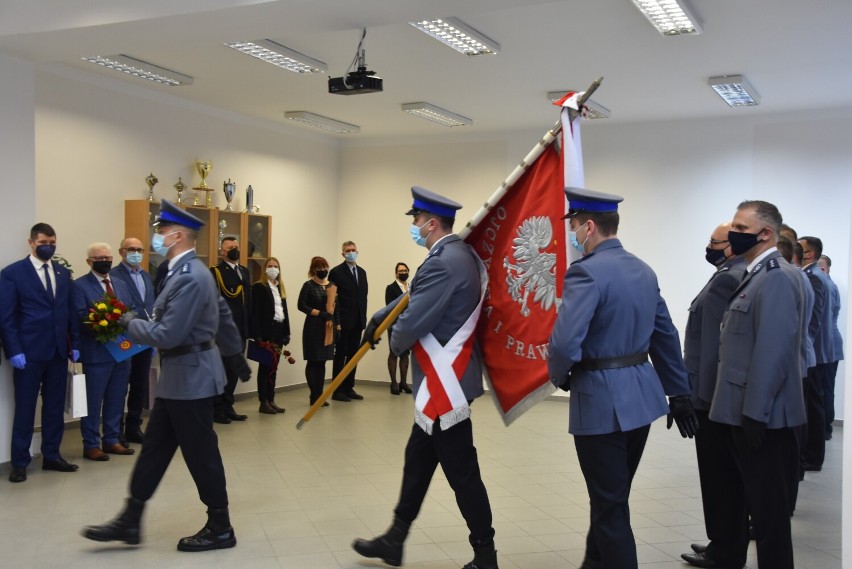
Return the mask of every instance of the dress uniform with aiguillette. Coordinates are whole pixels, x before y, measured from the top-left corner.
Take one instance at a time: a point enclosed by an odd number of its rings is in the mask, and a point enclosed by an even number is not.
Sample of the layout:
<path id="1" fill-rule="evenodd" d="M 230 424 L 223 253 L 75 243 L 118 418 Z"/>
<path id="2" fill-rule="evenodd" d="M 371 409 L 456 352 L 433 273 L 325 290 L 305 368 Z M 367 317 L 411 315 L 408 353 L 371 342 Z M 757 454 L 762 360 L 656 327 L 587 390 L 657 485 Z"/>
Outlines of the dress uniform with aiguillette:
<path id="1" fill-rule="evenodd" d="M 131 339 L 158 348 L 161 359 L 161 373 L 156 389 L 156 398 L 145 434 L 142 451 L 131 475 L 129 499 L 125 511 L 108 524 L 84 528 L 83 535 L 96 541 L 122 541 L 133 544 L 140 543 L 140 521 L 145 502 L 150 499 L 166 471 L 175 452 L 179 447 L 197 487 L 200 499 L 208 508 L 208 522 L 199 533 L 179 541 L 178 550 L 192 551 L 232 547 L 237 543 L 229 518 L 225 474 L 213 424 L 213 402 L 223 391 L 225 376 L 221 355 L 242 359 L 244 374 L 250 370 L 241 355 L 242 343 L 229 311 L 205 265 L 198 259 L 194 248 L 190 247 L 183 252 L 169 256 L 169 267 L 164 286 L 154 304 L 152 321 L 140 319 L 129 313 L 122 320 Z M 170 235 L 188 229 L 196 231 L 204 224 L 200 219 L 163 200 L 157 225 L 171 229 Z"/>

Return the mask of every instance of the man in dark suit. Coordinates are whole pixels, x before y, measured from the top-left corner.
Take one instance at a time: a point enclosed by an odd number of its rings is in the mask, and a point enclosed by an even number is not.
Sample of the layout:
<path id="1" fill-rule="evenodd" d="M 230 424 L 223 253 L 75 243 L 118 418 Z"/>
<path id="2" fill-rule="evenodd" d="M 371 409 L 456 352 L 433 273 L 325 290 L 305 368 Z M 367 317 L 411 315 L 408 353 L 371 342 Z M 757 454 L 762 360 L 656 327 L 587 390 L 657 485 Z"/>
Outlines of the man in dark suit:
<path id="1" fill-rule="evenodd" d="M 136 315 L 147 320 L 152 315 L 154 299 L 154 287 L 150 275 L 141 267 L 144 250 L 141 240 L 133 237 L 127 237 L 121 243 L 119 250 L 122 262 L 110 271 L 110 275 L 114 281 L 124 282 L 130 295 L 130 300 L 136 308 Z M 127 442 L 143 443 L 142 418 L 143 409 L 147 407 L 149 396 L 149 378 L 153 349 L 147 349 L 131 357 L 130 363 L 129 390 L 127 397 L 127 414 L 124 423 L 124 437 Z"/>
<path id="2" fill-rule="evenodd" d="M 84 327 L 80 333 L 80 358 L 86 378 L 88 414 L 80 420 L 85 458 L 94 461 L 109 461 L 109 454 L 132 455 L 135 451 L 119 443 L 120 428 L 131 365 L 129 359 L 119 362 L 112 356 L 103 343 L 99 342 L 92 331 Z M 74 306 L 80 321 L 86 318 L 91 307 L 106 296 L 112 297 L 122 302 L 131 310 L 137 309 L 124 282 L 108 278 L 113 260 L 111 249 L 107 243 L 92 243 L 87 250 L 87 262 L 91 268 L 90 272 L 74 280 Z M 101 435 L 100 429 L 101 415 L 103 419 L 103 430 Z"/>
<path id="3" fill-rule="evenodd" d="M 152 497 L 178 448 L 197 487 L 199 497 L 207 507 L 208 521 L 198 533 L 179 540 L 177 548 L 182 551 L 202 551 L 235 547 L 236 539 L 229 515 L 225 473 L 213 424 L 213 403 L 225 386 L 223 362 L 243 380 L 249 380 L 250 371 L 242 353 L 243 344 L 229 312 L 204 264 L 197 257 L 194 244 L 203 221 L 163 199 L 152 242 L 153 249 L 168 259 L 169 268 L 162 291 L 155 302 L 151 320 L 136 317 L 130 310 L 120 320 L 131 340 L 158 348 L 161 360 L 161 372 L 142 450 L 133 470 L 126 507 L 118 517 L 105 524 L 83 528 L 82 536 L 97 541 L 122 541 L 128 544 L 139 544 L 141 540 L 141 519 L 146 502 Z"/>
<path id="4" fill-rule="evenodd" d="M 251 281 L 248 268 L 239 264 L 240 254 L 239 241 L 233 237 L 225 237 L 222 241 L 220 247 L 220 262 L 210 269 L 213 275 L 220 293 L 230 309 L 235 324 L 243 341 L 243 347 L 250 333 Z M 247 415 L 236 413 L 233 406 L 235 399 L 234 395 L 238 378 L 225 366 L 227 380 L 224 391 L 215 406 L 214 415 L 214 422 L 227 425 L 233 421 L 243 421 L 247 420 Z"/>
<path id="5" fill-rule="evenodd" d="M 781 215 L 774 205 L 764 201 L 744 201 L 738 207 L 728 237 L 733 253 L 745 258 L 747 275 L 732 296 L 721 325 L 717 382 L 709 415 L 710 420 L 727 425 L 727 442 L 736 460 L 743 485 L 745 502 L 739 506 L 750 513 L 756 541 L 759 566 L 774 569 L 794 569 L 790 520 L 789 471 L 797 451 L 793 429 L 806 421 L 801 379 L 803 369 L 801 348 L 806 328 L 804 281 L 798 269 L 784 260 L 775 245 L 782 221 Z M 747 529 L 740 526 L 739 542 L 748 545 Z"/>
<path id="6" fill-rule="evenodd" d="M 738 542 L 744 537 L 743 526 L 748 524 L 747 514 L 741 510 L 743 490 L 734 458 L 725 440 L 726 426 L 709 420 L 708 414 L 716 386 L 720 325 L 729 300 L 745 275 L 745 260 L 733 254 L 727 237 L 731 224 L 727 222 L 720 225 L 712 232 L 705 254 L 706 259 L 716 270 L 691 304 L 684 339 L 684 358 L 692 391 L 691 399 L 699 421 L 699 430 L 694 437 L 700 482 L 706 532 L 710 542 L 707 546 L 693 544 L 693 552 L 682 554 L 682 558 L 692 565 L 702 567 L 744 567 L 746 544 Z M 738 496 L 733 500 L 729 499 L 731 495 Z"/>
<path id="7" fill-rule="evenodd" d="M 414 216 L 412 229 L 415 243 L 430 250 L 411 283 L 409 305 L 395 323 L 390 348 L 397 356 L 411 349 L 415 356 L 412 369 L 412 381 L 415 394 L 415 421 L 406 448 L 402 483 L 392 526 L 386 533 L 371 540 L 356 539 L 352 547 L 364 557 L 379 558 L 393 567 L 402 564 L 403 546 L 411 525 L 418 515 L 436 468 L 440 465 L 456 497 L 457 504 L 470 532 L 468 538 L 474 552 L 474 559 L 463 569 L 498 569 L 490 504 L 481 475 L 473 438 L 470 403 L 483 394 L 482 367 L 474 332 L 481 310 L 487 282 L 485 267 L 472 248 L 451 231 L 460 204 L 420 187 L 412 187 L 413 207 L 406 215 Z M 399 298 L 372 316 L 364 335 L 364 341 L 375 342 L 375 330 L 403 297 Z M 432 364 L 450 361 L 446 366 Z"/>
<path id="8" fill-rule="evenodd" d="M 79 322 L 73 308 L 71 274 L 65 267 L 51 261 L 56 249 L 56 233 L 50 225 L 40 222 L 32 227 L 28 241 L 31 251 L 29 257 L 6 266 L 0 273 L 0 329 L 7 358 L 13 367 L 15 410 L 12 428 L 11 455 L 12 470 L 9 477 L 10 482 L 23 482 L 27 478 L 26 469 L 31 461 L 30 448 L 33 436 L 36 404 L 40 392 L 42 396 L 42 469 L 72 473 L 79 468 L 63 459 L 59 451 L 64 429 L 64 405 L 66 393 L 67 363 L 69 357 L 75 361 L 79 358 L 78 343 Z"/>
<path id="9" fill-rule="evenodd" d="M 358 253 L 356 244 L 349 240 L 342 244 L 342 256 L 346 260 L 329 271 L 329 281 L 337 286 L 337 307 L 340 319 L 340 332 L 335 348 L 335 355 L 333 361 L 333 378 L 337 376 L 357 351 L 360 345 L 361 336 L 367 322 L 366 314 L 367 310 L 368 285 L 366 271 L 357 264 Z M 363 396 L 354 391 L 356 366 L 351 371 L 338 387 L 332 397 L 332 400 L 346 402 L 353 400 L 362 400 Z"/>

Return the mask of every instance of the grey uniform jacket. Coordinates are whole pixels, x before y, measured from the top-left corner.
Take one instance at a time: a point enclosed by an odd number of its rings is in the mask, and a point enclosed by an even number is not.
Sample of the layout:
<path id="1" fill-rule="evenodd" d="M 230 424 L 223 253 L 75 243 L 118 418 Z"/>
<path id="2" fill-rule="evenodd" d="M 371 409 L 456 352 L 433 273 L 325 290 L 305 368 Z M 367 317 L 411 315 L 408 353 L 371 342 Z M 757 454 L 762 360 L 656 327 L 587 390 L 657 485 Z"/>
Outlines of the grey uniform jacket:
<path id="1" fill-rule="evenodd" d="M 839 330 L 838 322 L 841 305 L 839 289 L 829 275 L 828 282 L 830 289 L 830 295 L 832 299 L 832 316 L 833 330 L 832 334 L 833 342 L 833 361 L 837 362 L 844 359 L 843 344 L 843 340 Z"/>
<path id="2" fill-rule="evenodd" d="M 833 363 L 833 351 L 832 300 L 829 285 L 829 280 L 825 273 L 819 269 L 816 263 L 811 264 L 803 270 L 808 277 L 815 293 L 815 303 L 810 324 L 817 364 Z"/>
<path id="3" fill-rule="evenodd" d="M 811 333 L 811 328 L 809 325 L 810 319 L 809 315 L 813 313 L 815 301 L 815 294 L 808 277 L 803 271 L 800 271 L 801 276 L 804 283 L 803 290 L 805 297 L 805 325 L 806 329 L 803 335 L 802 350 L 802 377 L 806 378 L 808 368 L 816 367 L 816 357 L 814 347 L 814 339 Z"/>
<path id="4" fill-rule="evenodd" d="M 799 426 L 806 421 L 802 383 L 801 344 L 806 325 L 804 296 L 803 289 L 805 285 L 797 268 L 786 262 L 776 249 L 754 267 L 734 294 L 722 321 L 717 383 L 709 415 L 711 420 L 728 425 L 741 425 L 743 415 L 764 423 L 771 429 Z"/>
<path id="5" fill-rule="evenodd" d="M 719 267 L 689 306 L 689 314 L 684 337 L 684 362 L 686 366 L 692 391 L 692 402 L 695 409 L 709 410 L 715 390 L 720 330 L 721 321 L 731 296 L 741 282 L 745 273 L 746 261 L 742 258 L 734 258 L 726 261 Z"/>
<path id="6" fill-rule="evenodd" d="M 445 237 L 434 245 L 416 273 L 409 287 L 410 301 L 408 307 L 399 317 L 394 326 L 391 345 L 391 349 L 396 355 L 411 348 L 416 341 L 430 333 L 443 345 L 458 331 L 479 303 L 481 290 L 479 269 L 474 250 L 457 236 L 453 234 Z M 475 345 L 472 356 L 460 380 L 462 389 L 469 402 L 483 394 L 482 367 L 479 351 Z M 423 372 L 415 356 L 412 367 L 413 390 L 416 394 L 423 379 Z M 380 323 L 399 301 L 402 296 L 374 314 L 372 319 Z"/>
<path id="7" fill-rule="evenodd" d="M 214 340 L 219 346 L 212 349 L 163 358 L 161 362 L 161 371 L 156 391 L 157 398 L 188 400 L 207 398 L 222 393 L 226 381 L 220 355 L 231 355 L 241 352 L 242 341 L 228 308 L 218 291 L 215 281 L 205 265 L 198 259 L 194 250 L 186 254 L 167 272 L 165 285 L 154 303 L 152 321 L 137 319 L 130 322 L 128 332 L 132 340 L 165 350 L 202 344 Z"/>

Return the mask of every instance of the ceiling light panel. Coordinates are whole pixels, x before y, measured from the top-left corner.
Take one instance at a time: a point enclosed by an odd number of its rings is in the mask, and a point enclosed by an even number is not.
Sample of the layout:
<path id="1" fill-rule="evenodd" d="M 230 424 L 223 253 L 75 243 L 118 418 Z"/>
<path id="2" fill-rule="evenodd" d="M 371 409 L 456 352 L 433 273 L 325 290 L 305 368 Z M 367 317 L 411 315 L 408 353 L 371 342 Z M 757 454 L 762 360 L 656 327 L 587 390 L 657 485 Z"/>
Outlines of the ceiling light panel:
<path id="1" fill-rule="evenodd" d="M 492 55 L 500 53 L 500 47 L 498 43 L 470 27 L 456 18 L 452 17 L 446 18 L 408 22 L 414 27 L 459 52 L 469 56 Z"/>
<path id="2" fill-rule="evenodd" d="M 665 36 L 688 35 L 696 35 L 701 33 L 700 23 L 695 17 L 685 0 L 632 0 L 635 5 L 660 33 Z"/>
<path id="3" fill-rule="evenodd" d="M 327 73 L 327 67 L 325 63 L 279 44 L 271 40 L 265 39 L 249 41 L 224 43 L 226 46 L 266 62 L 295 73 Z"/>
<path id="4" fill-rule="evenodd" d="M 734 107 L 755 106 L 760 103 L 760 97 L 747 80 L 742 75 L 711 77 L 707 82 L 716 92 L 729 106 Z"/>
<path id="5" fill-rule="evenodd" d="M 336 133 L 360 133 L 360 126 L 354 125 L 312 113 L 303 111 L 290 111 L 283 113 L 286 119 Z"/>
<path id="6" fill-rule="evenodd" d="M 84 57 L 80 59 L 140 78 L 150 80 L 168 86 L 179 86 L 190 85 L 194 82 L 192 77 L 128 56 L 121 54 L 116 55 Z"/>
<path id="7" fill-rule="evenodd" d="M 456 114 L 428 103 L 420 102 L 408 103 L 401 106 L 402 110 L 413 115 L 447 127 L 467 126 L 472 124 L 472 119 Z"/>

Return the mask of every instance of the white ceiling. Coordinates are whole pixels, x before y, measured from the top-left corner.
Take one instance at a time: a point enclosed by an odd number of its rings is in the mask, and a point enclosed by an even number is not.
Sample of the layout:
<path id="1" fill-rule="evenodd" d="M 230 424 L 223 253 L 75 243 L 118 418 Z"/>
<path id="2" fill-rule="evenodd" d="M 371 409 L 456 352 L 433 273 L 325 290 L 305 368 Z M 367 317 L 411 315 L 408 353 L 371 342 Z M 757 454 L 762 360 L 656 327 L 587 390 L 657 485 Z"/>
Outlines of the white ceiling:
<path id="1" fill-rule="evenodd" d="M 44 64 L 63 66 L 124 81 L 191 101 L 282 124 L 284 111 L 309 111 L 361 126 L 361 134 L 333 135 L 343 139 L 439 135 L 549 128 L 559 115 L 546 98 L 546 92 L 568 88 L 582 90 L 600 75 L 605 79 L 594 99 L 613 111 L 609 123 L 704 117 L 716 117 L 852 107 L 852 1 L 841 0 L 692 0 L 693 10 L 703 25 L 703 35 L 662 38 L 628 0 L 295 0 L 29 0 L 0 0 L 0 53 Z M 455 16 L 501 44 L 500 55 L 468 58 L 435 41 L 408 25 L 409 20 Z M 223 42 L 268 38 L 327 63 L 329 75 L 303 75 L 287 72 L 224 47 Z M 184 87 L 164 87 L 80 61 L 80 56 L 126 54 L 194 77 L 194 84 Z M 367 67 L 384 78 L 384 92 L 353 96 L 328 95 L 327 78 L 344 75 L 355 53 L 362 27 L 368 28 L 365 42 Z M 731 109 L 707 86 L 708 76 L 745 74 L 762 98 L 760 107 Z M 448 129 L 401 112 L 401 103 L 425 101 L 473 119 L 473 126 Z"/>

